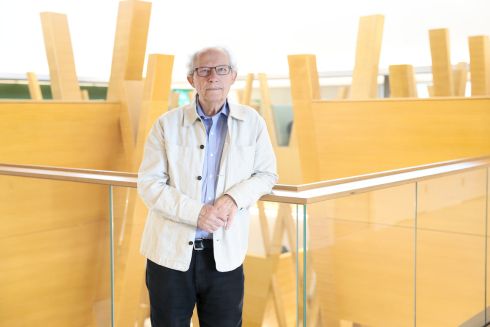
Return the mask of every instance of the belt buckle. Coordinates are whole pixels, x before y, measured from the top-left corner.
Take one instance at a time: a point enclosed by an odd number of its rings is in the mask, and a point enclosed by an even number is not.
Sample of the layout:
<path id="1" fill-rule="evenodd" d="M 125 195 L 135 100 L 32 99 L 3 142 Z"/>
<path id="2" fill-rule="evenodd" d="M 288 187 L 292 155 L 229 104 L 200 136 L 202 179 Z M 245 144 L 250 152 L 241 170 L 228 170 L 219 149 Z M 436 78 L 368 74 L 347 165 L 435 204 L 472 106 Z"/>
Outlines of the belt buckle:
<path id="1" fill-rule="evenodd" d="M 193 250 L 200 251 L 204 250 L 205 246 L 204 248 L 204 243 L 202 238 L 200 239 L 195 239 L 193 248 L 195 249 Z"/>

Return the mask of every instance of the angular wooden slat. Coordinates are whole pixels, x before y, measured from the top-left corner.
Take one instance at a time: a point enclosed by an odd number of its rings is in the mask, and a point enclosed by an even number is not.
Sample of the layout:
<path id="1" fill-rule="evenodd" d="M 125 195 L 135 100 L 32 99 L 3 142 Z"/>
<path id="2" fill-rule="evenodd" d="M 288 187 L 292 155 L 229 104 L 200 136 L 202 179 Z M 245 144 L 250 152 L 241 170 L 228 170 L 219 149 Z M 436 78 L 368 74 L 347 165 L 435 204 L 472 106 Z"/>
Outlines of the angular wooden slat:
<path id="1" fill-rule="evenodd" d="M 381 49 L 384 20 L 384 16 L 380 15 L 374 15 L 370 16 L 365 16 L 360 18 L 359 24 L 355 65 L 352 80 L 352 85 L 350 94 L 350 98 L 355 99 L 359 99 L 376 98 L 378 90 L 377 78 L 378 74 L 378 68 Z"/>
<path id="2" fill-rule="evenodd" d="M 267 75 L 263 73 L 259 73 L 258 76 L 260 86 L 261 100 L 261 106 L 260 110 L 262 116 L 266 122 L 271 142 L 273 146 L 278 146 L 277 133 L 275 123 L 270 96 L 270 93 L 267 80 Z"/>
<path id="3" fill-rule="evenodd" d="M 247 74 L 245 86 L 241 95 L 240 103 L 246 105 L 250 106 L 251 102 L 251 97 L 253 88 L 254 74 L 252 73 L 248 73 L 250 74 Z"/>
<path id="4" fill-rule="evenodd" d="M 470 60 L 471 82 L 471 92 L 472 96 L 490 95 L 490 37 L 485 35 L 486 36 L 475 36 L 469 37 Z"/>
<path id="5" fill-rule="evenodd" d="M 433 84 L 433 93 L 435 97 L 440 96 L 450 96 L 454 95 L 453 82 L 453 78 L 450 54 L 449 35 L 448 29 L 434 29 L 429 31 L 432 64 Z"/>
<path id="6" fill-rule="evenodd" d="M 345 99 L 349 98 L 350 88 L 350 86 L 339 86 L 337 90 L 336 100 L 337 99 Z"/>
<path id="7" fill-rule="evenodd" d="M 291 137 L 290 147 L 297 147 L 301 165 L 301 170 L 303 177 L 307 180 L 316 180 L 318 172 L 317 159 L 317 153 L 314 147 L 315 141 L 313 116 L 311 102 L 320 98 L 320 89 L 315 55 L 290 55 L 288 57 L 291 86 L 291 95 L 293 106 L 293 114 L 294 120 Z"/>
<path id="8" fill-rule="evenodd" d="M 49 67 L 51 82 L 51 87 L 53 99 L 62 100 L 82 100 L 76 73 L 73 53 L 68 24 L 66 15 L 57 13 L 47 12 L 40 13 L 43 31 L 45 46 Z"/>
<path id="9" fill-rule="evenodd" d="M 465 94 L 467 81 L 467 77 L 468 73 L 467 64 L 464 62 L 459 62 L 453 70 L 454 93 L 455 96 L 464 96 Z"/>
<path id="10" fill-rule="evenodd" d="M 82 91 L 81 89 L 81 94 L 82 100 L 90 100 L 90 99 L 89 95 L 88 90 L 84 89 Z"/>
<path id="11" fill-rule="evenodd" d="M 389 68 L 390 97 L 417 97 L 417 93 L 414 74 L 413 67 L 412 65 L 390 65 Z"/>
<path id="12" fill-rule="evenodd" d="M 130 0 L 132 1 L 121 1 L 119 7 L 118 16 L 110 77 L 107 98 L 110 101 L 117 101 L 121 99 L 122 91 L 122 84 L 124 80 L 141 80 L 146 51 L 147 38 L 151 9 L 151 3 L 142 1 Z"/>
<path id="13" fill-rule="evenodd" d="M 28 72 L 27 75 L 29 92 L 32 100 L 34 100 L 38 101 L 43 100 L 41 89 L 37 78 L 36 74 L 32 72 Z"/>

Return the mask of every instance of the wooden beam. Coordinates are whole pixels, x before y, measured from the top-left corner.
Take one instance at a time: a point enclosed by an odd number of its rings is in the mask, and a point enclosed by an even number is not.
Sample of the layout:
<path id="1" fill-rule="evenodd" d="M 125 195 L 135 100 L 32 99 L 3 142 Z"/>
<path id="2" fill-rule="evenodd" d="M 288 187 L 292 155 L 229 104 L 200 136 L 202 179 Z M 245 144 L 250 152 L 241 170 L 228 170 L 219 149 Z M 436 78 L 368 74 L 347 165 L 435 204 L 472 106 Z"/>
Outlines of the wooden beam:
<path id="1" fill-rule="evenodd" d="M 380 15 L 374 15 L 370 16 L 365 16 L 360 18 L 359 24 L 355 64 L 350 95 L 351 99 L 358 99 L 377 98 L 378 86 L 377 80 L 379 60 L 380 56 L 382 40 L 384 20 L 384 16 Z"/>
<path id="2" fill-rule="evenodd" d="M 251 97 L 253 88 L 254 74 L 252 73 L 248 73 L 246 79 L 246 83 L 242 94 L 242 98 L 240 99 L 240 103 L 246 105 L 250 106 L 251 102 Z"/>
<path id="3" fill-rule="evenodd" d="M 32 100 L 34 100 L 38 101 L 43 100 L 41 89 L 37 78 L 36 74 L 32 72 L 28 72 L 27 75 L 29 92 Z"/>
<path id="4" fill-rule="evenodd" d="M 453 84 L 454 86 L 453 79 L 452 69 L 450 57 L 449 33 L 448 29 L 434 29 L 429 31 L 432 64 L 433 84 L 433 93 L 435 97 L 440 96 L 450 96 L 454 95 Z"/>
<path id="5" fill-rule="evenodd" d="M 83 100 L 87 101 L 91 99 L 90 98 L 89 95 L 88 90 L 84 89 L 81 90 L 81 94 L 82 100 Z"/>
<path id="6" fill-rule="evenodd" d="M 121 99 L 122 91 L 122 84 L 124 80 L 141 80 L 146 51 L 147 39 L 151 10 L 151 3 L 137 0 L 120 1 L 119 7 L 116 31 L 113 54 L 111 72 L 109 83 L 107 99 L 110 101 L 117 101 Z"/>
<path id="7" fill-rule="evenodd" d="M 44 39 L 50 74 L 53 99 L 60 100 L 82 100 L 76 73 L 72 47 L 68 25 L 67 16 L 63 14 L 48 12 L 40 13 Z"/>
<path id="8" fill-rule="evenodd" d="M 417 93 L 413 67 L 412 65 L 390 65 L 389 68 L 390 97 L 417 97 Z"/>
<path id="9" fill-rule="evenodd" d="M 315 55 L 290 55 L 288 58 L 291 87 L 291 95 L 293 107 L 293 125 L 290 146 L 297 146 L 301 165 L 302 177 L 307 181 L 316 181 L 318 174 L 318 159 L 315 144 L 314 125 L 312 107 L 312 101 L 320 98 L 320 90 Z"/>
<path id="10" fill-rule="evenodd" d="M 260 86 L 261 100 L 261 105 L 260 110 L 262 116 L 266 122 L 271 142 L 274 147 L 278 146 L 277 134 L 273 112 L 272 107 L 270 96 L 270 91 L 268 86 L 267 77 L 266 73 L 259 73 L 258 76 Z"/>
<path id="11" fill-rule="evenodd" d="M 337 90 L 336 100 L 337 99 L 345 99 L 349 98 L 350 88 L 350 86 L 346 85 L 342 86 L 339 86 Z"/>
<path id="12" fill-rule="evenodd" d="M 471 80 L 471 95 L 474 96 L 490 95 L 490 37 L 485 35 L 486 36 L 475 36 L 469 37 L 470 62 Z"/>
<path id="13" fill-rule="evenodd" d="M 453 70 L 454 93 L 455 96 L 465 96 L 467 80 L 468 71 L 467 64 L 464 62 L 459 62 Z"/>

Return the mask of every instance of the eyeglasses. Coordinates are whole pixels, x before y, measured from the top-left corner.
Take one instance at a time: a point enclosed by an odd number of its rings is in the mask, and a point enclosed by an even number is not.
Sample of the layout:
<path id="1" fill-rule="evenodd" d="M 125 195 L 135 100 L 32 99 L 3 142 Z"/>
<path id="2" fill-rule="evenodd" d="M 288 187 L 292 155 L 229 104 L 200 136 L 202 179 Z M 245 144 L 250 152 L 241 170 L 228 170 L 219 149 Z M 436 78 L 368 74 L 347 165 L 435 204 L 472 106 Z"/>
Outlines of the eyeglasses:
<path id="1" fill-rule="evenodd" d="M 194 69 L 198 76 L 202 77 L 206 77 L 210 75 L 213 69 L 215 70 L 217 75 L 227 75 L 232 71 L 232 67 L 229 65 L 218 65 L 220 66 L 210 67 L 198 67 Z"/>

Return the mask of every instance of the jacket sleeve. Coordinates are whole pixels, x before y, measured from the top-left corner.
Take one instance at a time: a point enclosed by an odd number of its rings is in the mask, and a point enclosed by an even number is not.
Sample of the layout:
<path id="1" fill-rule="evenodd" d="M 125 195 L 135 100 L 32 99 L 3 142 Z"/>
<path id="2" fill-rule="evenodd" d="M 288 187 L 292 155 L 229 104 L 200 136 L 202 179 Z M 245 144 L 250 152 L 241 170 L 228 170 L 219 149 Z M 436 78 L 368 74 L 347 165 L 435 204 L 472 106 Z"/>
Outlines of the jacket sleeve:
<path id="1" fill-rule="evenodd" d="M 164 132 L 160 122 L 161 121 L 157 121 L 152 128 L 146 141 L 143 158 L 139 169 L 137 187 L 140 196 L 148 208 L 157 213 L 164 218 L 194 226 L 197 226 L 197 222 L 200 211 L 203 205 L 198 201 L 191 198 L 182 193 L 174 187 L 169 185 L 168 165 L 164 137 Z"/>
<path id="2" fill-rule="evenodd" d="M 262 117 L 258 116 L 258 125 L 256 140 L 256 147 L 253 171 L 251 177 L 241 182 L 236 184 L 226 191 L 225 193 L 231 196 L 235 201 L 239 209 L 247 208 L 254 204 L 259 200 L 261 196 L 270 193 L 278 178 L 276 167 L 276 159 L 265 122 Z"/>

